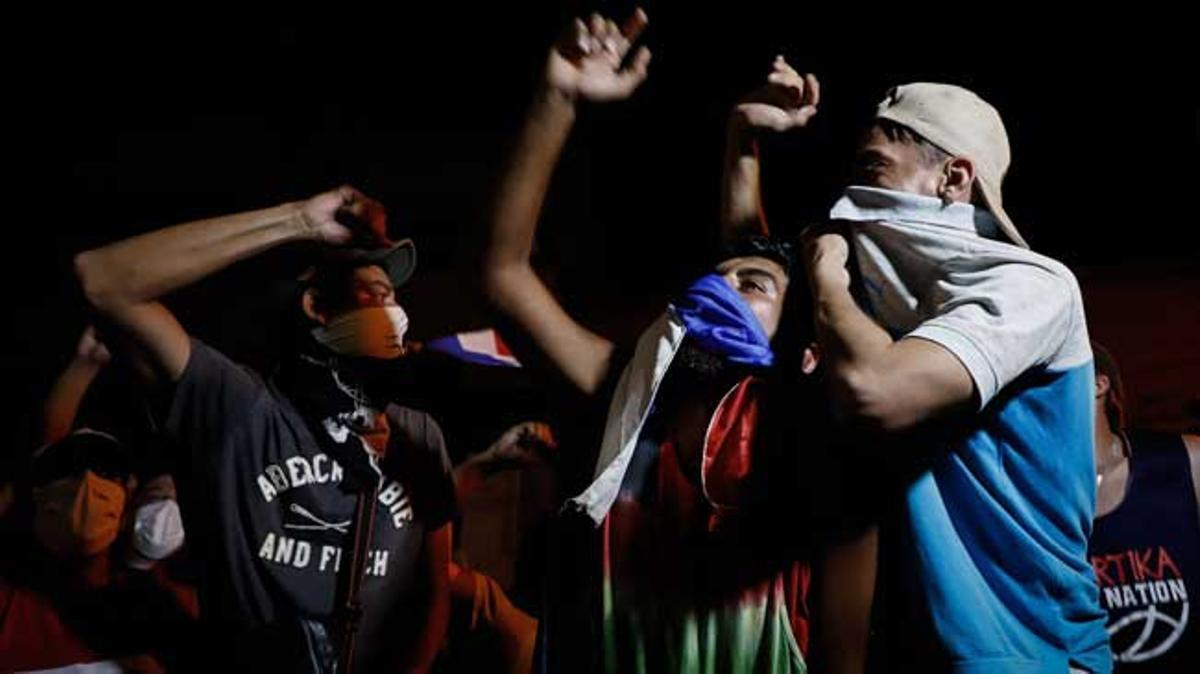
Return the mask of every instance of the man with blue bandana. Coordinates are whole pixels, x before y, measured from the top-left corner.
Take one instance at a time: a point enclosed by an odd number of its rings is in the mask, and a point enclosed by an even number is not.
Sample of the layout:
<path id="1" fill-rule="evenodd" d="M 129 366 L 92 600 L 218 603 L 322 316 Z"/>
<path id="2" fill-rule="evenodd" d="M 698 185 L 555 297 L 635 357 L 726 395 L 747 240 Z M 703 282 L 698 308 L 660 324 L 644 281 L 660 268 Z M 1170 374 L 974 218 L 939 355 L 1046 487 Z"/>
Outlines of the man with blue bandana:
<path id="1" fill-rule="evenodd" d="M 650 53 L 643 47 L 621 66 L 647 19 L 639 10 L 623 28 L 598 16 L 576 22 L 550 52 L 545 75 L 500 188 L 484 263 L 484 286 L 493 304 L 536 350 L 578 390 L 608 409 L 589 486 L 569 500 L 565 510 L 586 523 L 580 566 L 560 565 L 559 570 L 585 596 L 564 616 L 551 610 L 542 622 L 537 667 L 542 672 L 698 672 L 794 673 L 805 672 L 810 623 L 807 602 L 811 555 L 803 549 L 804 526 L 790 515 L 803 496 L 796 462 L 803 449 L 793 436 L 777 432 L 775 409 L 782 408 L 774 339 L 780 329 L 791 268 L 791 248 L 726 214 L 726 249 L 715 268 L 688 287 L 641 336 L 632 354 L 620 355 L 613 343 L 578 324 L 564 310 L 531 268 L 530 255 L 539 212 L 555 165 L 571 129 L 579 101 L 623 100 L 645 79 Z"/>
<path id="2" fill-rule="evenodd" d="M 942 84 L 916 83 L 894 88 L 879 106 L 875 122 L 859 148 L 856 180 L 830 212 L 831 227 L 814 228 L 806 238 L 805 252 L 826 379 L 839 412 L 864 445 L 879 448 L 877 465 L 895 468 L 899 505 L 896 521 L 884 531 L 884 559 L 896 562 L 883 570 L 893 581 L 888 634 L 895 644 L 887 662 L 906 671 L 999 672 L 1109 672 L 1111 664 L 1095 578 L 1085 556 L 1095 502 L 1092 441 L 1092 358 L 1080 292 L 1073 274 L 1059 262 L 1032 252 L 1003 208 L 1000 187 L 1011 158 L 1005 129 L 996 110 L 969 90 Z"/>

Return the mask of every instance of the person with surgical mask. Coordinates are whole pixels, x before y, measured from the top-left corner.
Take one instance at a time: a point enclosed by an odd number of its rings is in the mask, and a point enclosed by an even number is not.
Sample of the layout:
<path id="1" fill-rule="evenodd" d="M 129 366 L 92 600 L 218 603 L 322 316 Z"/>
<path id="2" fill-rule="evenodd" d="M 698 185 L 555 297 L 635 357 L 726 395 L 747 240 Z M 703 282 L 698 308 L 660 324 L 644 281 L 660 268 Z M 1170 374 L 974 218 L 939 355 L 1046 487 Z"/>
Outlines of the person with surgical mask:
<path id="1" fill-rule="evenodd" d="M 109 667 L 112 671 L 157 670 L 182 653 L 180 649 L 194 618 L 195 605 L 159 574 L 144 573 L 120 562 L 135 556 L 123 552 L 120 542 L 129 529 L 152 524 L 144 534 L 134 534 L 133 548 L 149 558 L 162 558 L 176 547 L 182 531 L 169 523 L 170 500 L 134 497 L 137 485 L 131 451 L 106 432 L 83 428 L 36 452 L 32 458 L 26 499 L 30 515 L 26 543 L 6 541 L 0 585 L 0 671 L 24 671 L 83 665 Z M 164 487 L 154 487 L 161 496 Z"/>
<path id="2" fill-rule="evenodd" d="M 135 500 L 126 561 L 129 568 L 147 570 L 176 553 L 184 545 L 185 533 L 180 508 L 177 500 L 174 479 L 165 473 L 151 479 L 139 490 Z"/>
<path id="3" fill-rule="evenodd" d="M 415 386 L 405 341 L 409 320 L 394 291 L 412 275 L 416 259 L 414 243 L 389 239 L 382 205 L 347 185 L 301 201 L 174 226 L 81 253 L 75 268 L 84 294 L 131 357 L 150 366 L 144 373 L 151 390 L 161 393 L 161 428 L 179 447 L 178 463 L 188 467 L 182 511 L 189 548 L 206 568 L 200 587 L 205 638 L 220 648 L 205 648 L 203 668 L 243 671 L 327 671 L 352 665 L 358 671 L 428 671 L 443 641 L 450 610 L 449 573 L 455 500 L 452 472 L 441 429 L 429 414 L 399 404 Z M 191 336 L 158 300 L 230 265 L 287 243 L 314 243 L 320 259 L 299 280 L 294 324 L 274 372 L 257 373 Z M 172 506 L 144 504 L 134 525 L 133 543 L 148 560 L 172 545 Z M 354 597 L 338 588 L 362 587 Z"/>
<path id="4" fill-rule="evenodd" d="M 86 566 L 98 563 L 120 534 L 126 513 L 126 504 L 136 484 L 127 450 L 112 436 L 99 431 L 80 429 L 60 442 L 43 449 L 35 456 L 32 475 L 33 533 L 36 540 L 53 559 L 69 563 L 78 562 Z"/>
<path id="5" fill-rule="evenodd" d="M 130 473 L 121 485 L 110 484 L 103 475 L 131 470 L 131 453 L 114 435 L 92 428 L 75 428 L 86 395 L 103 370 L 110 365 L 113 357 L 92 326 L 87 326 L 77 341 L 74 356 L 55 381 L 43 402 L 41 418 L 41 448 L 35 453 L 33 462 L 39 475 L 72 470 L 71 466 L 94 463 L 102 467 L 71 479 L 66 477 L 34 489 L 33 498 L 46 506 L 37 510 L 36 530 L 47 549 L 70 554 L 72 549 L 91 555 L 107 549 L 117 537 L 117 527 L 127 525 L 129 545 L 123 546 L 126 567 L 144 570 L 151 568 L 154 562 L 170 556 L 182 545 L 183 533 L 174 480 L 165 472 L 149 479 L 134 492 L 137 481 Z M 111 511 L 122 509 L 133 517 L 111 517 Z M 92 528 L 87 533 L 72 532 L 72 528 Z M 81 500 L 79 506 L 65 502 L 70 499 Z M 75 523 L 68 522 L 68 514 L 76 519 Z M 132 506 L 125 503 L 132 493 Z"/>

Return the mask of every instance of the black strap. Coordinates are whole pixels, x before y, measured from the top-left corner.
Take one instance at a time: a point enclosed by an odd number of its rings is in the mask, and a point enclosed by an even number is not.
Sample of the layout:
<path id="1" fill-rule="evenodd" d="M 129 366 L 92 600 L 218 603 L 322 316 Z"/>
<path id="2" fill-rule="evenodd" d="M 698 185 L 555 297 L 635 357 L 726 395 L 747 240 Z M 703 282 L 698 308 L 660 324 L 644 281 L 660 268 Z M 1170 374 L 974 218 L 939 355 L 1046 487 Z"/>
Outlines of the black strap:
<path id="1" fill-rule="evenodd" d="M 348 563 L 341 566 L 338 572 L 331 625 L 331 635 L 337 647 L 336 674 L 351 674 L 355 639 L 363 614 L 360 595 L 369 547 L 373 539 L 374 524 L 381 473 L 361 441 L 352 434 L 339 441 L 324 428 L 321 420 L 338 419 L 357 412 L 360 406 L 370 404 L 362 390 L 361 373 L 352 368 L 343 368 L 339 359 L 324 352 L 320 357 L 299 354 L 290 367 L 279 371 L 277 380 L 309 429 L 318 446 L 343 467 L 346 474 L 339 487 L 342 491 L 355 494 L 356 502 Z"/>
<path id="2" fill-rule="evenodd" d="M 334 620 L 335 632 L 339 647 L 339 659 L 338 674 L 352 674 L 352 667 L 356 633 L 361 621 L 363 610 L 360 598 L 363 577 L 365 573 L 366 559 L 373 536 L 378 486 L 375 482 L 357 494 L 352 537 L 352 554 L 348 564 L 340 569 L 335 597 Z"/>

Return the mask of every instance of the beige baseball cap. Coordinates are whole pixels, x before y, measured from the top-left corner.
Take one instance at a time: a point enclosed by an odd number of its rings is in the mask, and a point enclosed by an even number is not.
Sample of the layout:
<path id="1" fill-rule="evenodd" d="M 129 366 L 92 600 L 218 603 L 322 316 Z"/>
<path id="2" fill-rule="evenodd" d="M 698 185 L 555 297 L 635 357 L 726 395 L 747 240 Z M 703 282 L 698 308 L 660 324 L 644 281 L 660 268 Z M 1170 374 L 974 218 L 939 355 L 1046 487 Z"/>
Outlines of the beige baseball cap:
<path id="1" fill-rule="evenodd" d="M 953 85 L 917 82 L 894 87 L 879 105 L 876 116 L 905 126 L 949 154 L 970 159 L 975 165 L 977 182 L 987 208 L 997 219 L 1004 234 L 1014 243 L 1025 248 L 1030 248 L 1003 207 L 1001 185 L 1012 159 L 1005 127 L 997 110 L 970 90 Z"/>

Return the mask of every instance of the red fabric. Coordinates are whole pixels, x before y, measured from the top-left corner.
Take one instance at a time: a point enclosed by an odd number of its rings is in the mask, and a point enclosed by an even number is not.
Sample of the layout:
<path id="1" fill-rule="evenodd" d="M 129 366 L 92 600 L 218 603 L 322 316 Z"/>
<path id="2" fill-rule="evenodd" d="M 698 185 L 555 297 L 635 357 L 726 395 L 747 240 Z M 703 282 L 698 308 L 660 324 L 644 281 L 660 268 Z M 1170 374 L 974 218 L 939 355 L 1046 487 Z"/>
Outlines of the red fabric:
<path id="1" fill-rule="evenodd" d="M 153 657 L 143 654 L 115 653 L 100 653 L 88 646 L 72 627 L 65 622 L 52 600 L 34 588 L 17 584 L 0 577 L 0 672 L 36 670 L 113 660 L 126 664 L 138 671 L 161 671 L 161 667 Z M 158 623 L 166 630 L 184 628 L 177 620 L 198 617 L 198 603 L 195 588 L 169 579 L 163 564 L 150 571 L 157 589 L 171 597 L 179 613 L 161 617 Z"/>
<path id="2" fill-rule="evenodd" d="M 754 446 L 759 426 L 763 384 L 756 378 L 745 378 L 727 395 L 714 413 L 705 444 L 702 478 L 705 494 L 714 510 L 710 520 L 710 530 L 719 526 L 722 515 L 730 513 L 743 503 L 751 486 L 749 479 L 754 469 Z M 808 653 L 810 618 L 806 602 L 811 578 L 811 567 L 806 563 L 797 561 L 782 574 L 783 591 L 794 634 L 803 653 Z M 758 591 L 767 591 L 765 586 Z"/>
<path id="3" fill-rule="evenodd" d="M 93 652 L 63 623 L 53 605 L 41 595 L 27 588 L 14 586 L 4 579 L 0 579 L 0 671 L 10 671 L 59 667 L 108 659 Z"/>
<path id="4" fill-rule="evenodd" d="M 770 516 L 743 508 L 765 464 L 760 453 L 767 448 L 755 445 L 764 388 L 761 381 L 748 377 L 734 386 L 708 418 L 702 458 L 689 462 L 673 438 L 663 439 L 655 471 L 648 477 L 655 482 L 653 506 L 649 508 L 623 491 L 604 523 L 603 539 L 604 575 L 632 594 L 654 594 L 670 605 L 677 596 L 695 606 L 761 604 L 777 591 L 787 609 L 794 636 L 803 654 L 809 651 L 809 615 L 806 604 L 811 572 L 804 560 L 782 563 L 766 560 L 740 539 L 747 534 L 744 518 Z"/>
<path id="5" fill-rule="evenodd" d="M 759 406 L 761 384 L 753 378 L 747 378 L 738 384 L 723 400 L 713 415 L 706 439 L 701 477 L 706 499 L 717 509 L 736 509 L 743 501 L 743 490 L 748 486 L 747 482 L 753 467 L 753 447 L 760 415 Z"/>
<path id="6" fill-rule="evenodd" d="M 508 346 L 503 340 L 499 332 L 492 330 L 492 332 L 494 339 L 496 352 L 502 356 L 512 357 L 514 354 Z"/>

